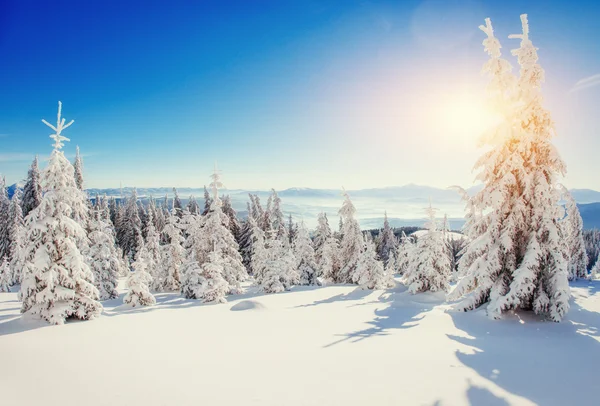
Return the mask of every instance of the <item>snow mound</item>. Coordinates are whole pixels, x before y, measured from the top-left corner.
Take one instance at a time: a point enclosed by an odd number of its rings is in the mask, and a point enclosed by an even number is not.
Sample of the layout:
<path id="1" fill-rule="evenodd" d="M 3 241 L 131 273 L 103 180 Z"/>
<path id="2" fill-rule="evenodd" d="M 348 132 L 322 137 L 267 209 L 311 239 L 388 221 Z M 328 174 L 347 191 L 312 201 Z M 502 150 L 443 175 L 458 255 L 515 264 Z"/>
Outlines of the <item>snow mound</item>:
<path id="1" fill-rule="evenodd" d="M 233 311 L 237 311 L 258 310 L 265 310 L 266 308 L 263 304 L 257 301 L 251 300 L 244 300 L 239 302 L 232 306 L 230 310 Z"/>

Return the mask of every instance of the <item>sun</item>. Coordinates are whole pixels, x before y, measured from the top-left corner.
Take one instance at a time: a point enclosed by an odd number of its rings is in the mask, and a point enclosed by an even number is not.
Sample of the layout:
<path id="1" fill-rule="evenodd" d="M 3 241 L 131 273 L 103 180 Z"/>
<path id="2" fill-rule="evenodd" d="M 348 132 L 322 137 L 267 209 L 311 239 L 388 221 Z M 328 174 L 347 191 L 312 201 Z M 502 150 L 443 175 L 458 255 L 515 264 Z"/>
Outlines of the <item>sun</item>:
<path id="1" fill-rule="evenodd" d="M 487 130 L 496 124 L 498 120 L 498 116 L 488 107 L 484 98 L 479 97 L 474 94 L 465 92 L 452 94 L 440 105 L 440 121 L 439 125 L 443 128 L 447 135 L 455 139 L 471 142 L 478 140 L 481 135 Z"/>

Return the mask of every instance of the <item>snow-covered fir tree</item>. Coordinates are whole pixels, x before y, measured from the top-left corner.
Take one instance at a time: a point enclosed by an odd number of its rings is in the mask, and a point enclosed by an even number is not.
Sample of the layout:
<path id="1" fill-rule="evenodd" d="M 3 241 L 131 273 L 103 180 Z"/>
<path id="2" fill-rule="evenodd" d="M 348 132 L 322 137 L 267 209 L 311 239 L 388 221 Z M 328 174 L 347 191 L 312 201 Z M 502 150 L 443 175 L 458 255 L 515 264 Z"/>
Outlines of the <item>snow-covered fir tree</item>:
<path id="1" fill-rule="evenodd" d="M 319 275 L 327 282 L 334 283 L 340 281 L 339 272 L 340 268 L 339 259 L 339 244 L 337 239 L 332 234 L 324 240 L 324 241 L 316 252 L 317 256 L 317 266 Z"/>
<path id="2" fill-rule="evenodd" d="M 4 176 L 0 180 L 0 258 L 9 257 L 10 255 L 10 237 L 9 232 L 10 220 L 9 216 L 10 202 L 8 198 Z"/>
<path id="3" fill-rule="evenodd" d="M 487 312 L 490 317 L 498 318 L 502 312 L 512 309 L 532 310 L 536 313 L 547 315 L 554 321 L 560 321 L 569 309 L 568 265 L 561 245 L 558 221 L 560 217 L 558 177 L 565 173 L 565 166 L 551 142 L 555 130 L 549 112 L 542 107 L 541 84 L 544 78 L 544 71 L 538 63 L 537 51 L 529 38 L 529 28 L 526 15 L 521 15 L 523 34 L 509 36 L 521 40 L 520 47 L 511 52 L 516 55 L 521 69 L 519 78 L 516 83 L 509 63 L 501 58 L 500 43 L 494 35 L 490 19 L 481 28 L 487 35 L 484 45 L 491 59 L 484 67 L 492 79 L 488 89 L 493 100 L 502 110 L 504 119 L 484 141 L 493 146 L 477 163 L 476 167 L 481 168 L 478 178 L 484 185 L 483 189 L 467 201 L 467 220 L 465 231 L 471 241 L 459 263 L 459 273 L 464 275 L 449 299 L 466 298 L 456 307 L 466 310 L 475 308 L 489 301 Z"/>
<path id="4" fill-rule="evenodd" d="M 402 235 L 400 243 L 398 250 L 398 254 L 396 258 L 396 265 L 395 267 L 398 274 L 403 275 L 407 270 L 410 264 L 410 260 L 412 256 L 415 245 L 412 238 L 406 235 L 404 231 L 402 231 Z"/>
<path id="5" fill-rule="evenodd" d="M 138 203 L 137 191 L 135 187 L 123 208 L 122 215 L 120 219 L 120 228 L 122 229 L 121 246 L 125 254 L 131 259 L 136 257 L 138 247 L 139 237 L 142 236 L 142 223 Z"/>
<path id="6" fill-rule="evenodd" d="M 398 242 L 395 236 L 392 228 L 390 227 L 388 219 L 387 212 L 385 212 L 384 217 L 384 227 L 380 234 L 381 237 L 379 238 L 377 248 L 377 254 L 380 260 L 385 264 L 387 264 L 390 257 L 390 255 L 396 256 L 397 252 Z"/>
<path id="7" fill-rule="evenodd" d="M 163 273 L 161 269 L 162 263 L 162 251 L 160 245 L 160 236 L 156 230 L 154 225 L 153 212 L 149 210 L 147 216 L 145 247 L 147 255 L 146 261 L 147 271 L 152 277 L 153 283 L 152 281 L 151 289 L 155 291 L 161 291 L 165 281 L 161 279 Z"/>
<path id="8" fill-rule="evenodd" d="M 36 156 L 33 161 L 29 170 L 27 180 L 24 186 L 23 191 L 22 206 L 23 216 L 26 217 L 30 211 L 39 206 L 42 198 L 42 188 L 40 178 L 40 174 L 38 162 L 38 157 Z"/>
<path id="9" fill-rule="evenodd" d="M 177 191 L 175 187 L 172 190 L 174 195 L 173 200 L 172 211 L 177 217 L 182 218 L 183 216 L 183 207 Z"/>
<path id="10" fill-rule="evenodd" d="M 99 296 L 100 300 L 106 300 L 118 297 L 117 287 L 119 275 L 123 275 L 125 265 L 115 244 L 115 239 L 113 229 L 107 217 L 108 213 L 99 204 L 93 211 L 89 224 L 89 231 L 88 236 L 90 241 L 88 254 L 90 261 L 90 266 L 94 276 L 94 283 L 99 292 Z"/>
<path id="11" fill-rule="evenodd" d="M 24 222 L 21 205 L 20 195 L 20 191 L 17 187 L 10 202 L 8 231 L 10 246 L 8 259 L 12 277 L 12 284 L 18 284 L 21 280 L 23 264 L 23 258 L 22 254 L 24 247 L 23 232 Z"/>
<path id="12" fill-rule="evenodd" d="M 148 255 L 143 240 L 141 240 L 138 245 L 139 249 L 136 255 L 136 260 L 132 264 L 133 271 L 129 276 L 126 282 L 126 285 L 129 290 L 124 298 L 124 303 L 133 307 L 154 305 L 157 301 L 150 291 L 150 286 L 152 283 L 152 277 L 147 270 L 147 265 Z"/>
<path id="13" fill-rule="evenodd" d="M 77 146 L 76 149 L 76 155 L 75 160 L 73 165 L 74 169 L 74 175 L 76 184 L 79 190 L 84 190 L 83 166 L 83 160 L 81 156 L 79 146 Z"/>
<path id="14" fill-rule="evenodd" d="M 431 205 L 425 210 L 428 217 L 426 225 L 427 232 L 419 237 L 409 259 L 409 263 L 404 275 L 404 283 L 408 288 L 409 292 L 414 293 L 429 291 L 435 292 L 448 290 L 451 273 L 451 263 L 448 255 L 446 242 L 444 239 L 443 232 L 437 229 L 435 214 L 436 210 Z"/>
<path id="15" fill-rule="evenodd" d="M 181 295 L 188 299 L 202 299 L 202 294 L 203 284 L 205 281 L 202 275 L 202 269 L 197 261 L 195 252 L 192 250 L 182 267 L 181 272 Z"/>
<path id="16" fill-rule="evenodd" d="M 339 213 L 342 220 L 341 237 L 339 255 L 341 268 L 336 282 L 345 283 L 353 283 L 354 278 L 354 274 L 361 256 L 365 249 L 365 244 L 363 235 L 358 222 L 355 217 L 356 210 L 348 194 L 344 189 L 343 193 L 344 201 Z"/>
<path id="17" fill-rule="evenodd" d="M 265 233 L 252 216 L 248 220 L 248 225 L 250 232 L 250 242 L 249 246 L 250 254 L 250 268 L 254 277 L 255 281 L 259 281 L 262 277 L 264 271 L 266 267 L 267 253 L 265 242 Z"/>
<path id="18" fill-rule="evenodd" d="M 217 247 L 209 254 L 207 262 L 206 260 L 201 267 L 200 278 L 201 281 L 199 289 L 196 297 L 206 303 L 225 303 L 226 301 L 225 297 L 229 291 L 229 283 L 222 277 L 225 273 L 225 264 L 221 252 Z"/>
<path id="19" fill-rule="evenodd" d="M 10 268 L 8 259 L 5 255 L 0 264 L 0 293 L 6 292 L 10 292 L 10 287 L 12 284 L 13 277 L 12 276 L 12 272 Z"/>
<path id="20" fill-rule="evenodd" d="M 298 274 L 299 272 L 299 285 L 318 285 L 319 283 L 318 279 L 320 275 L 318 271 L 318 267 L 316 261 L 314 249 L 308 231 L 303 222 L 301 222 L 292 244 L 293 252 L 296 259 Z"/>
<path id="21" fill-rule="evenodd" d="M 281 208 L 281 200 L 276 191 L 273 188 L 270 198 L 270 203 L 269 218 L 271 222 L 271 228 L 276 231 L 277 238 L 282 240 L 287 239 L 287 244 L 289 244 L 289 235 L 288 230 L 285 223 L 283 214 Z"/>
<path id="22" fill-rule="evenodd" d="M 587 255 L 585 247 L 585 242 L 583 236 L 583 221 L 576 203 L 571 194 L 565 189 L 563 193 L 566 201 L 566 217 L 560 222 L 563 241 L 566 245 L 565 250 L 568 259 L 569 279 L 583 278 L 587 278 Z"/>
<path id="23" fill-rule="evenodd" d="M 72 205 L 80 202 L 86 196 L 76 186 L 73 167 L 61 150 L 67 138 L 62 135 L 62 131 L 70 126 L 74 121 L 65 124 L 65 119 L 61 117 L 61 104 L 59 101 L 58 116 L 56 126 L 43 122 L 55 131 L 51 136 L 54 141 L 54 148 L 43 176 L 43 184 L 46 191 L 39 206 L 31 211 L 25 219 L 25 247 L 23 251 L 24 263 L 20 296 L 22 303 L 22 311 L 37 315 L 53 324 L 63 324 L 67 318 L 73 317 L 84 320 L 95 318 L 101 314 L 102 306 L 98 301 L 98 291 L 93 284 L 93 274 L 78 247 L 77 243 L 86 237 L 84 228 L 72 218 Z"/>
<path id="24" fill-rule="evenodd" d="M 239 247 L 240 253 L 242 257 L 242 261 L 248 273 L 252 274 L 251 262 L 252 250 L 252 232 L 253 228 L 256 224 L 256 221 L 251 222 L 251 220 L 254 220 L 251 214 L 250 204 L 247 203 L 248 214 L 248 218 L 242 223 L 240 231 L 239 243 Z"/>
<path id="25" fill-rule="evenodd" d="M 186 207 L 189 213 L 193 215 L 197 215 L 201 214 L 200 211 L 200 207 L 198 203 L 193 195 L 191 195 L 188 202 L 187 207 Z"/>
<path id="26" fill-rule="evenodd" d="M 297 224 L 293 222 L 292 214 L 290 213 L 288 217 L 287 233 L 289 238 L 290 244 L 291 244 L 298 230 L 298 226 Z"/>
<path id="27" fill-rule="evenodd" d="M 314 233 L 313 245 L 316 255 L 317 262 L 320 258 L 320 251 L 323 245 L 328 238 L 332 236 L 332 232 L 326 215 L 323 211 L 317 215 L 317 226 Z"/>
<path id="28" fill-rule="evenodd" d="M 392 275 L 386 272 L 383 262 L 377 259 L 377 255 L 373 241 L 370 241 L 365 235 L 365 250 L 361 255 L 356 268 L 353 274 L 353 282 L 357 284 L 364 289 L 386 289 L 395 285 Z"/>
<path id="29" fill-rule="evenodd" d="M 204 209 L 202 213 L 202 215 L 206 215 L 209 212 L 212 205 L 213 201 L 207 188 L 204 185 L 204 201 L 205 199 Z"/>
<path id="30" fill-rule="evenodd" d="M 275 231 L 273 229 L 272 236 L 266 241 L 266 258 L 263 264 L 264 268 L 255 276 L 256 282 L 265 293 L 278 293 L 289 289 L 293 286 L 299 283 L 300 276 L 297 270 L 296 263 L 296 259 L 289 247 L 285 246 L 283 241 L 277 238 Z M 260 245 L 256 244 L 257 248 Z"/>
<path id="31" fill-rule="evenodd" d="M 227 196 L 223 196 L 222 203 L 222 207 L 223 213 L 229 218 L 228 227 L 237 242 L 239 243 L 241 236 L 241 226 L 239 220 L 237 216 L 237 212 L 233 208 L 231 203 L 231 199 L 229 195 L 225 195 Z"/>
<path id="32" fill-rule="evenodd" d="M 166 244 L 162 246 L 162 257 L 161 274 L 160 278 L 162 282 L 162 291 L 179 291 L 181 287 L 181 268 L 185 253 L 183 246 L 184 239 L 181 233 L 176 216 L 172 214 L 169 217 L 166 224 L 163 229 L 163 233 L 166 238 Z"/>

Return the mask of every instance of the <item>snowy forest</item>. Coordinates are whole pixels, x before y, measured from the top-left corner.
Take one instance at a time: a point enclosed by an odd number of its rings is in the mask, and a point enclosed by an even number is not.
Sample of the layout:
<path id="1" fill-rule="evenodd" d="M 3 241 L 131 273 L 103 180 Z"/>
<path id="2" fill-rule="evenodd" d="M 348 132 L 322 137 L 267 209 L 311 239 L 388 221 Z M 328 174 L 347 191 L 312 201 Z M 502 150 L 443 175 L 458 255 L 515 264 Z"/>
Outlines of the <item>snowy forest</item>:
<path id="1" fill-rule="evenodd" d="M 509 53 L 515 57 L 516 69 L 503 53 L 489 18 L 482 27 L 484 52 L 490 57 L 482 68 L 488 79 L 488 102 L 501 114 L 502 120 L 482 136 L 486 149 L 474 166 L 481 189 L 471 196 L 464 187 L 452 186 L 464 201 L 466 224 L 462 230 L 451 230 L 446 216 L 435 208 L 435 200 L 423 207 L 424 229 L 391 227 L 386 217 L 379 230 L 361 230 L 351 194 L 341 188 L 338 213 L 321 212 L 315 230 L 282 210 L 282 200 L 273 188 L 267 201 L 249 193 L 245 217 L 238 216 L 226 191 L 227 173 L 214 166 L 213 174 L 198 174 L 200 185 L 207 179 L 203 197 L 192 195 L 184 206 L 175 187 L 171 196 L 152 197 L 143 205 L 135 190 L 128 196 L 87 195 L 86 174 L 80 149 L 72 163 L 62 150 L 69 137 L 68 104 L 58 103 L 56 122 L 41 120 L 52 131 L 49 157 L 32 161 L 24 186 L 10 195 L 4 180 L 0 188 L 0 294 L 16 293 L 22 315 L 52 325 L 72 324 L 71 320 L 105 319 L 106 303 L 128 312 L 156 307 L 162 298 L 180 296 L 183 310 L 192 301 L 220 306 L 252 292 L 265 297 L 295 289 L 315 291 L 351 285 L 362 296 L 377 291 L 393 295 L 403 288 L 421 306 L 429 307 L 428 296 L 439 299 L 447 312 L 464 313 L 476 323 L 482 322 L 473 312 L 483 313 L 497 325 L 516 314 L 529 320 L 562 322 L 574 304 L 571 286 L 596 279 L 600 249 L 600 231 L 585 230 L 576 202 L 561 181 L 567 169 L 552 141 L 555 134 L 551 112 L 545 109 L 541 92 L 545 73 L 538 61 L 537 49 L 530 38 L 527 15 L 521 15 L 522 31 L 509 37 L 516 45 Z M 358 341 L 369 334 L 357 333 L 352 338 Z M 330 224 L 332 214 L 339 216 L 339 222 Z M 171 306 L 171 315 L 179 310 Z"/>

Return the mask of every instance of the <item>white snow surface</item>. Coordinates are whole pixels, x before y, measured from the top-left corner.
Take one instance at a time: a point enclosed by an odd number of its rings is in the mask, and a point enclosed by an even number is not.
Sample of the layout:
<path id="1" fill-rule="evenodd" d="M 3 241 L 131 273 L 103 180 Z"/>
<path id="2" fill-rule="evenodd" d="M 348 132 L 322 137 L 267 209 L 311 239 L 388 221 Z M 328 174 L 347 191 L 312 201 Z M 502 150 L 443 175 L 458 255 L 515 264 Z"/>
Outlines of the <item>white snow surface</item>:
<path id="1" fill-rule="evenodd" d="M 125 291 L 121 280 L 118 299 L 104 302 L 104 314 L 96 320 L 52 326 L 43 321 L 21 318 L 16 293 L 0 293 L 0 390 L 3 405 L 199 405 L 346 405 L 599 405 L 598 370 L 600 359 L 600 281 L 572 283 L 571 310 L 561 323 L 546 322 L 530 313 L 506 314 L 503 320 L 489 320 L 482 309 L 467 313 L 452 312 L 440 294 L 409 294 L 401 283 L 387 291 L 360 290 L 353 286 L 299 287 L 285 293 L 264 295 L 247 284 L 243 294 L 227 297 L 228 303 L 212 305 L 184 299 L 175 293 L 156 293 L 157 305 L 135 309 L 121 305 Z"/>

